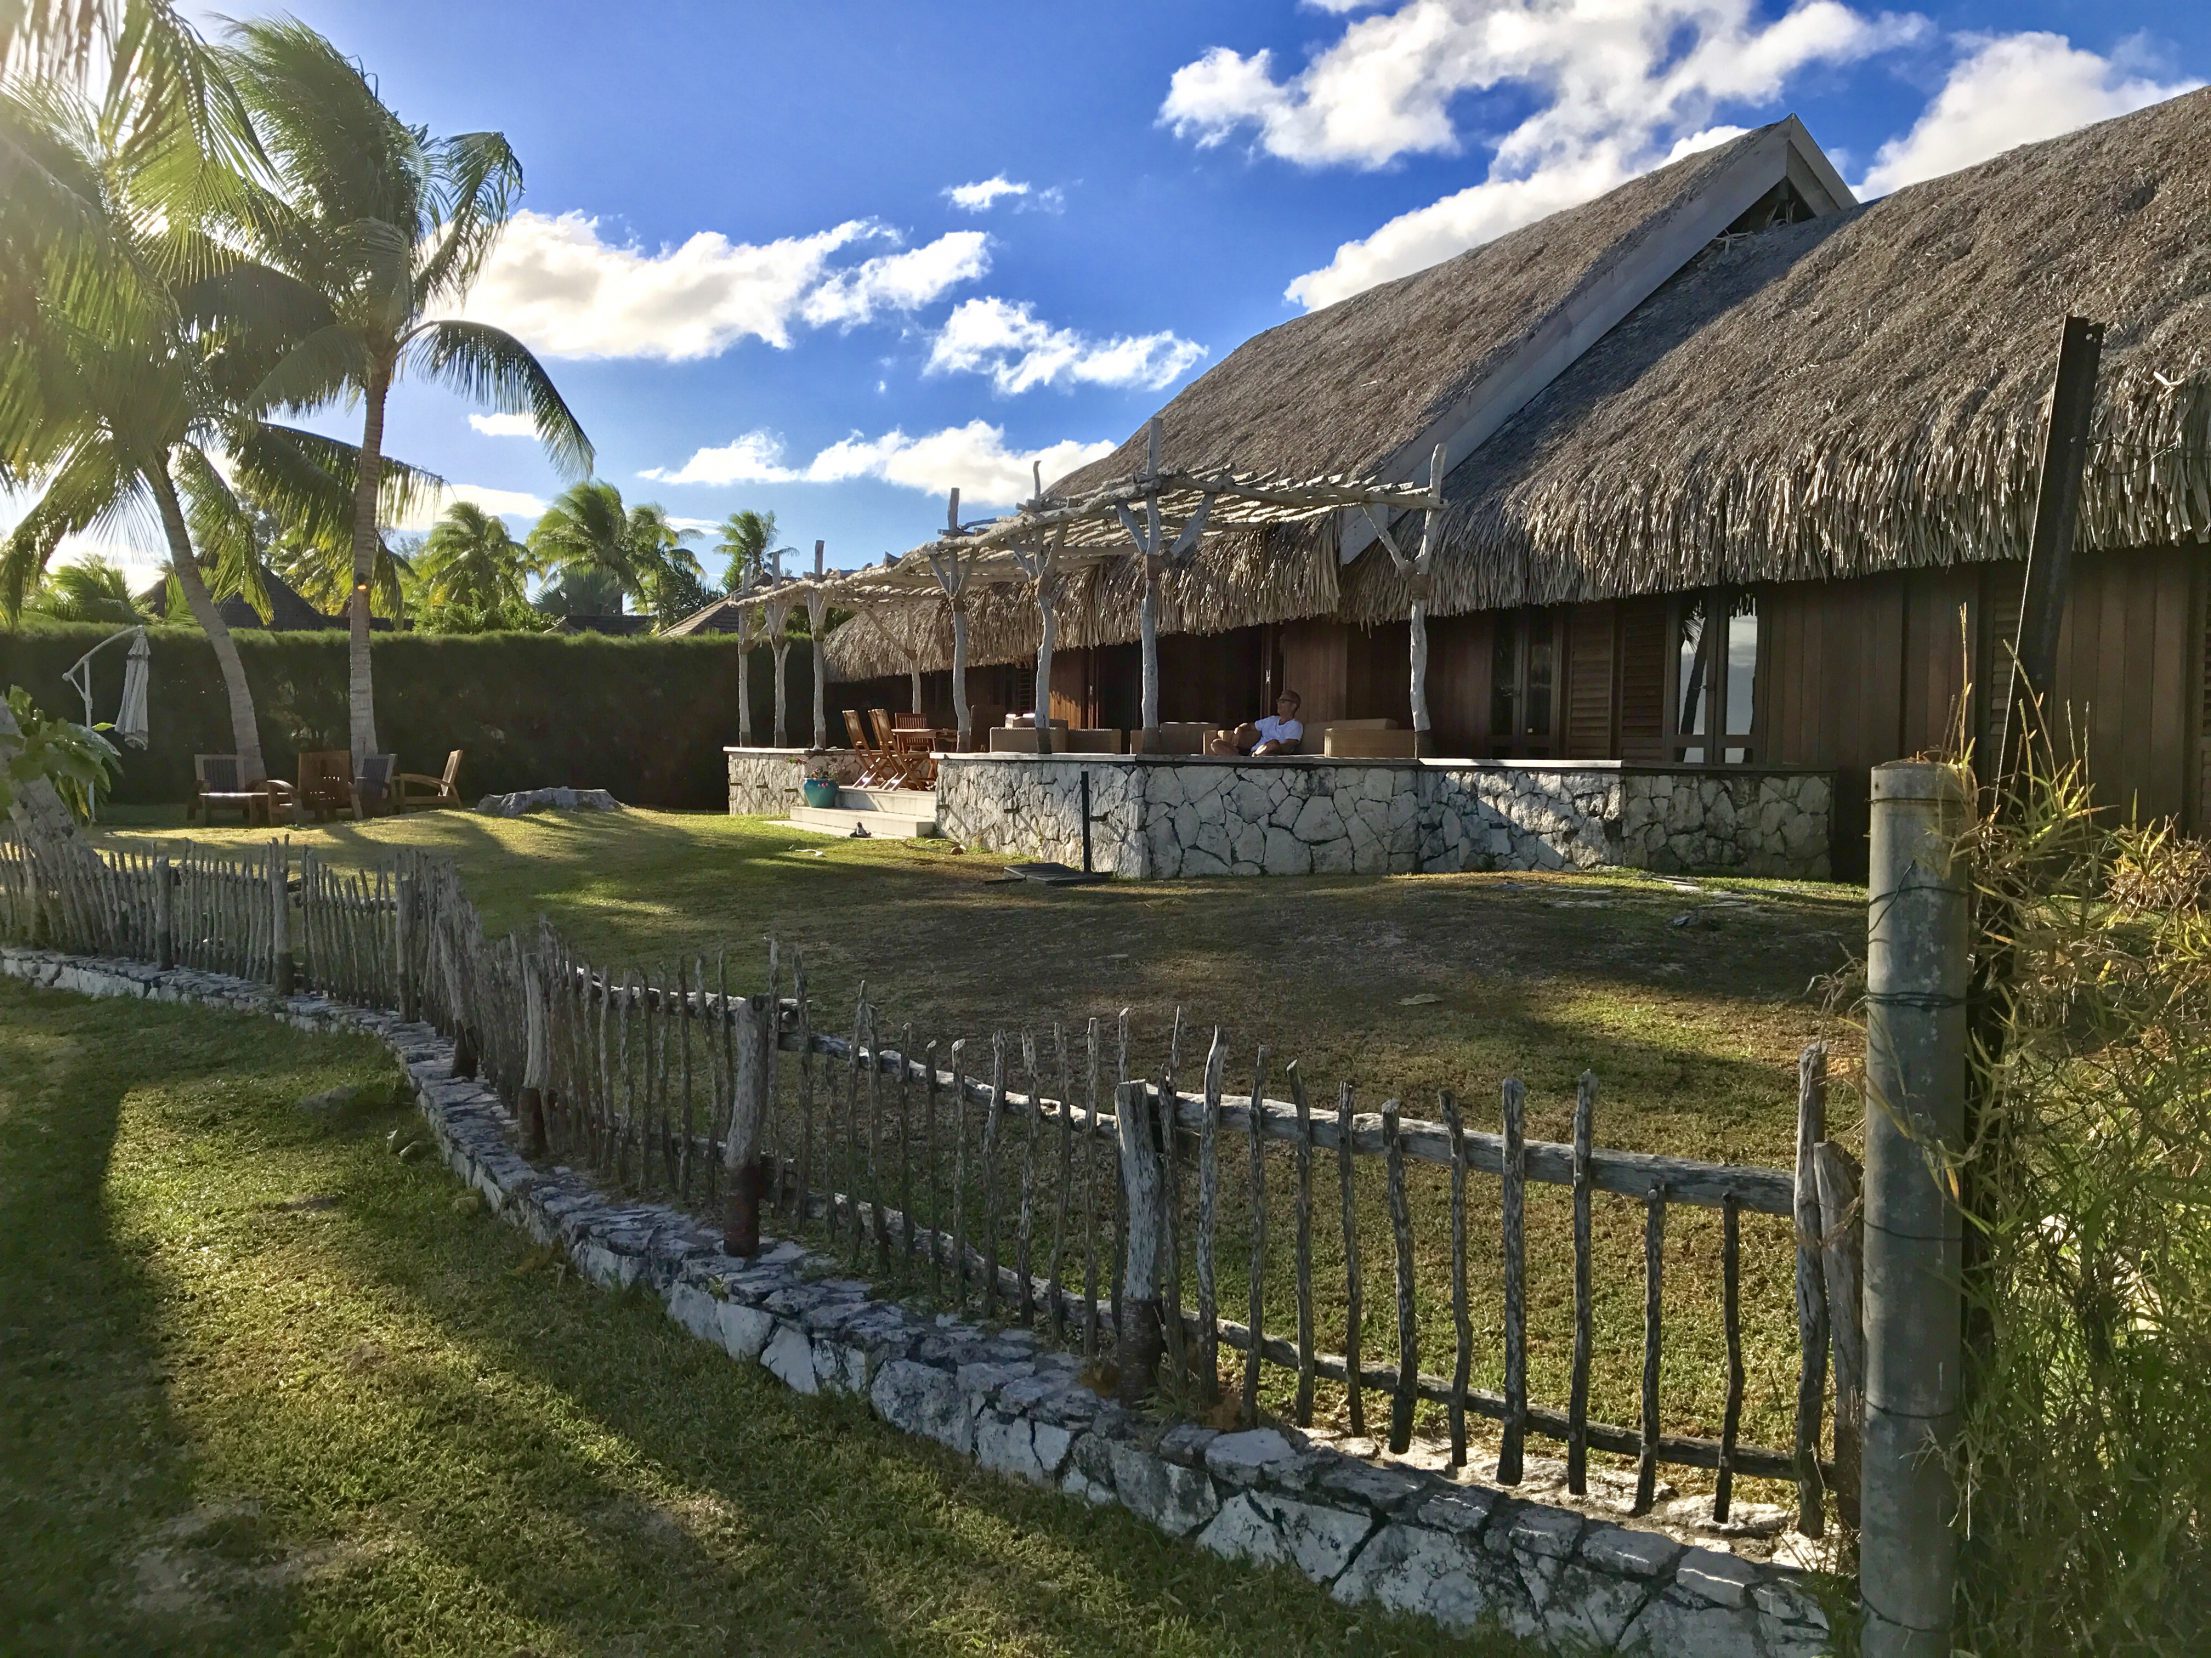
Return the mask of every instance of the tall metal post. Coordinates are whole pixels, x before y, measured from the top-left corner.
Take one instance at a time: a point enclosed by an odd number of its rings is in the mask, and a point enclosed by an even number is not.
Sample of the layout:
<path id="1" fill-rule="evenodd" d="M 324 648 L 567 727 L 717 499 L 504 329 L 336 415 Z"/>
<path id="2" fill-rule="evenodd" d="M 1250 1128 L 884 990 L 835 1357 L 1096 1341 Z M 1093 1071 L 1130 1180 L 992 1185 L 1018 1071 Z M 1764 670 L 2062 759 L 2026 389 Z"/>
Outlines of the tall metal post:
<path id="1" fill-rule="evenodd" d="M 1962 1359 L 1961 1226 L 1950 1159 L 1962 1144 L 1967 1084 L 1966 1002 L 1971 960 L 1969 882 L 1958 850 L 1971 798 L 1963 772 L 1948 764 L 1899 762 L 1877 767 L 1872 774 L 1868 954 L 1863 1315 L 1867 1348 L 1861 1513 L 1860 1590 L 1865 1658 L 1944 1658 L 1951 1651 L 1957 1551 L 1954 1523 L 1958 1499 L 1947 1457 L 1957 1432 Z"/>

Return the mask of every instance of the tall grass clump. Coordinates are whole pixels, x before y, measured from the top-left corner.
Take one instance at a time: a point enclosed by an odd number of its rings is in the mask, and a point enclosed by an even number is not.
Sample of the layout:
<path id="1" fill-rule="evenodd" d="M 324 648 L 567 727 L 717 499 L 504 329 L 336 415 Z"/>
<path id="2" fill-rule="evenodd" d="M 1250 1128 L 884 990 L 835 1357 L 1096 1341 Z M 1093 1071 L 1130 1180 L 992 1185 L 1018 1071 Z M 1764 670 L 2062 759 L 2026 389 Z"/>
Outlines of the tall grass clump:
<path id="1" fill-rule="evenodd" d="M 1981 1653 L 2202 1653 L 2211 1631 L 2211 1180 L 2211 855 L 2164 825 L 2127 825 L 2093 806 L 2082 767 L 2043 759 L 2021 781 L 2009 810 L 1987 816 L 1970 834 L 1984 980 L 1974 1052 L 1975 1121 L 1958 1174 L 1969 1227 L 1967 1404 L 1959 1455 L 1963 1542 L 1959 1646 Z"/>

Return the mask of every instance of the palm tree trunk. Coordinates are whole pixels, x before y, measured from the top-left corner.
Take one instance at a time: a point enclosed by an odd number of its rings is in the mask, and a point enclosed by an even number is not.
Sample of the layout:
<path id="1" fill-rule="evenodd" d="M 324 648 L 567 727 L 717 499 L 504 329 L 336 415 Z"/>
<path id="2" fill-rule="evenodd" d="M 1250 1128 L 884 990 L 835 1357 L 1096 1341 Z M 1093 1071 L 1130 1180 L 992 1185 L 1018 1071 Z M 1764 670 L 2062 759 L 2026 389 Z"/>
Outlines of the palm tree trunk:
<path id="1" fill-rule="evenodd" d="M 250 788 L 267 779 L 252 696 L 237 646 L 210 593 L 192 547 L 186 521 L 165 461 L 146 472 L 168 540 L 172 569 L 192 615 L 210 641 L 224 683 L 235 747 L 239 758 L 241 781 Z"/>
<path id="2" fill-rule="evenodd" d="M 353 589 L 348 603 L 350 743 L 354 767 L 358 773 L 366 757 L 379 751 L 375 720 L 371 657 L 370 588 L 378 549 L 377 516 L 383 456 L 382 451 L 389 375 L 380 370 L 370 373 L 365 389 L 366 410 L 355 485 L 353 540 Z"/>

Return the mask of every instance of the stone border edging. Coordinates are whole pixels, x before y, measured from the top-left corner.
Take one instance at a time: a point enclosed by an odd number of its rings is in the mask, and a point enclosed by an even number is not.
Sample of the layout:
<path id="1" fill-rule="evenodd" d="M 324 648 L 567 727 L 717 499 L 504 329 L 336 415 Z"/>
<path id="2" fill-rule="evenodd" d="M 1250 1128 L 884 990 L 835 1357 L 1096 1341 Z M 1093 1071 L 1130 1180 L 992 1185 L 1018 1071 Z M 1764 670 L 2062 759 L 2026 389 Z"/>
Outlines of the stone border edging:
<path id="1" fill-rule="evenodd" d="M 0 945 L 0 976 L 83 995 L 189 1003 L 274 1017 L 301 1030 L 374 1035 L 401 1060 L 443 1159 L 504 1220 L 565 1251 L 583 1276 L 604 1289 L 650 1288 L 678 1324 L 741 1362 L 757 1363 L 796 1392 L 860 1395 L 889 1426 L 936 1442 L 992 1471 L 1102 1505 L 1117 1503 L 1155 1527 L 1231 1558 L 1294 1567 L 1346 1605 L 1369 1601 L 1467 1632 L 1486 1622 L 1525 1639 L 1663 1658 L 1809 1658 L 1830 1650 L 1827 1618 L 1796 1573 L 1413 1469 L 1374 1463 L 1270 1427 L 1233 1433 L 1143 1419 L 1085 1387 L 1078 1357 L 1045 1348 L 1034 1335 L 875 1300 L 868 1286 L 794 1241 L 776 1242 L 750 1261 L 724 1255 L 715 1228 L 660 1204 L 617 1202 L 565 1167 L 541 1172 L 514 1149 L 512 1115 L 485 1084 L 450 1078 L 452 1046 L 428 1025 L 310 995 L 280 999 L 266 986 L 224 975 Z"/>

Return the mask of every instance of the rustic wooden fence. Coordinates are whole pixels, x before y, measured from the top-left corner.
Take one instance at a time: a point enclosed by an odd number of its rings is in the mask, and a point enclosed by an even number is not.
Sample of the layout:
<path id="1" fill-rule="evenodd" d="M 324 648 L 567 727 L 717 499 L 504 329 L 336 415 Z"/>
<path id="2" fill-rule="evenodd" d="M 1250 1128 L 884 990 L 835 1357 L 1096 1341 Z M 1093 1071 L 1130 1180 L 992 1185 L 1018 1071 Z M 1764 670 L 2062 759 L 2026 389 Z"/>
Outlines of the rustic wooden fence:
<path id="1" fill-rule="evenodd" d="M 1582 1076 L 1567 1144 L 1526 1138 L 1527 1091 L 1510 1079 L 1500 1087 L 1495 1131 L 1470 1127 L 1463 1102 L 1444 1093 L 1436 1120 L 1408 1117 L 1397 1100 L 1360 1112 L 1349 1083 L 1316 1108 L 1300 1073 L 1256 1053 L 1248 1092 L 1227 1092 L 1227 1042 L 1214 1032 L 1193 1087 L 1178 1074 L 1185 1034 L 1179 1016 L 1157 1076 L 1135 1075 L 1129 1022 L 944 1043 L 886 1027 L 864 988 L 834 1033 L 800 961 L 767 949 L 765 993 L 732 992 L 727 954 L 651 974 L 590 964 L 542 919 L 532 934 L 491 935 L 448 862 L 406 855 L 372 872 L 342 871 L 278 845 L 255 857 L 107 852 L 58 862 L 0 844 L 0 934 L 66 949 L 217 970 L 426 1020 L 456 1041 L 456 1073 L 481 1075 L 514 1105 L 524 1152 L 590 1167 L 620 1189 L 720 1214 L 733 1252 L 756 1250 L 763 1217 L 813 1228 L 856 1269 L 1081 1347 L 1131 1399 L 1162 1391 L 1185 1408 L 1258 1422 L 1264 1377 L 1280 1377 L 1290 1421 L 1311 1424 L 1321 1380 L 1341 1388 L 1348 1429 L 1407 1449 L 1423 1405 L 1437 1411 L 1454 1466 L 1468 1461 L 1470 1419 L 1496 1424 L 1496 1478 L 1519 1484 L 1531 1435 L 1562 1446 L 1569 1490 L 1586 1492 L 1591 1451 L 1633 1460 L 1633 1508 L 1649 1509 L 1664 1465 L 1708 1471 L 1714 1517 L 1728 1518 L 1738 1476 L 1794 1483 L 1800 1528 L 1818 1534 L 1832 1493 L 1853 1520 L 1863 1348 L 1857 1321 L 1856 1165 L 1826 1137 L 1825 1052 L 1815 1043 L 1799 1065 L 1797 1166 L 1790 1171 L 1653 1156 L 1597 1146 L 1598 1078 Z M 1668 1219 L 1683 1208 L 1718 1211 L 1726 1378 L 1718 1434 L 1668 1433 L 1661 1395 Z M 1590 1409 L 1599 1204 L 1634 1205 L 1643 1241 L 1640 1409 L 1634 1422 L 1603 1421 Z M 1790 1444 L 1745 1441 L 1744 1216 L 1767 1281 L 1793 1280 L 1796 1346 Z M 1529 1186 L 1564 1188 L 1572 1203 L 1570 1260 L 1535 1263 L 1571 1273 L 1571 1355 L 1563 1406 L 1529 1396 Z M 1503 1386 L 1473 1387 L 1477 1210 L 1469 1190 L 1494 1189 Z M 1442 1303 L 1451 1313 L 1443 1366 L 1423 1369 L 1420 1307 Z M 1831 1355 L 1836 1411 L 1831 1449 L 1822 1431 Z"/>

